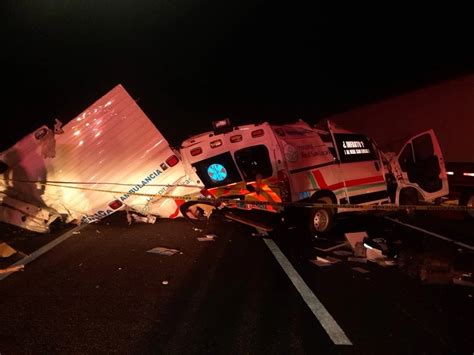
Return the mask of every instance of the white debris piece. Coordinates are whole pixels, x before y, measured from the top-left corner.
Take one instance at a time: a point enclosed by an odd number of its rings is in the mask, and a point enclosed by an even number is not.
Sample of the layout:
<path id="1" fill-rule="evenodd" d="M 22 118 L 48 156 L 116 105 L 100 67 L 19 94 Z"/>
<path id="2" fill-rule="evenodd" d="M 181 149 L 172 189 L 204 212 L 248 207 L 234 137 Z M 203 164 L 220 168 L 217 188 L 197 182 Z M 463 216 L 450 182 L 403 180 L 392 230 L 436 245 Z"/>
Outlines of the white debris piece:
<path id="1" fill-rule="evenodd" d="M 157 247 L 147 251 L 149 253 L 154 253 L 156 254 L 169 256 L 173 255 L 179 251 L 175 249 L 171 249 L 163 247 Z"/>
<path id="2" fill-rule="evenodd" d="M 349 233 L 345 233 L 345 236 L 351 247 L 355 252 L 357 242 L 358 243 L 363 243 L 364 238 L 368 237 L 367 233 L 365 231 L 361 232 L 357 232 Z"/>

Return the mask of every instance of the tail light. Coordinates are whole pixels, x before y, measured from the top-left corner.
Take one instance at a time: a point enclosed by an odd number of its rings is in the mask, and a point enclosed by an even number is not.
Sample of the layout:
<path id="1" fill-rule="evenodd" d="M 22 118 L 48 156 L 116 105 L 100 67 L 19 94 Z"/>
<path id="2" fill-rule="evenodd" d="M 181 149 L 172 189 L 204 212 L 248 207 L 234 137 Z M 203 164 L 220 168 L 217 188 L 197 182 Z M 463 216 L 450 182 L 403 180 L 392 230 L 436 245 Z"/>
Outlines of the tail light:
<path id="1" fill-rule="evenodd" d="M 196 156 L 202 153 L 202 148 L 198 147 L 193 149 L 190 151 L 191 156 Z"/>
<path id="2" fill-rule="evenodd" d="M 284 202 L 290 202 L 291 200 L 291 191 L 289 178 L 285 170 L 280 170 L 277 172 L 278 182 L 279 180 L 280 193 L 280 197 L 283 203 Z"/>
<path id="3" fill-rule="evenodd" d="M 179 159 L 174 155 L 170 156 L 166 161 L 166 162 L 168 165 L 168 166 L 172 167 L 176 165 L 177 163 L 178 165 Z"/>
<path id="4" fill-rule="evenodd" d="M 113 201 L 108 204 L 110 208 L 113 208 L 111 209 L 115 210 L 121 207 L 124 204 L 119 200 L 115 200 Z"/>

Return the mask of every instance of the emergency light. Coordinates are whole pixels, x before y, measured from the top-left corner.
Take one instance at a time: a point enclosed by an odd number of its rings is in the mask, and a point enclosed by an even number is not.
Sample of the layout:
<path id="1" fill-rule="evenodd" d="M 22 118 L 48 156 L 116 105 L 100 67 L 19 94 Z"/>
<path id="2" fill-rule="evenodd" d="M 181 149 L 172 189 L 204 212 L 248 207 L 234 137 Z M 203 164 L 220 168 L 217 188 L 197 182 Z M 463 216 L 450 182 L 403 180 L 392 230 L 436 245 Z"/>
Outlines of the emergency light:
<path id="1" fill-rule="evenodd" d="M 212 122 L 214 135 L 215 134 L 220 134 L 224 133 L 231 132 L 233 129 L 230 122 L 230 119 L 226 118 L 221 120 L 215 121 Z"/>

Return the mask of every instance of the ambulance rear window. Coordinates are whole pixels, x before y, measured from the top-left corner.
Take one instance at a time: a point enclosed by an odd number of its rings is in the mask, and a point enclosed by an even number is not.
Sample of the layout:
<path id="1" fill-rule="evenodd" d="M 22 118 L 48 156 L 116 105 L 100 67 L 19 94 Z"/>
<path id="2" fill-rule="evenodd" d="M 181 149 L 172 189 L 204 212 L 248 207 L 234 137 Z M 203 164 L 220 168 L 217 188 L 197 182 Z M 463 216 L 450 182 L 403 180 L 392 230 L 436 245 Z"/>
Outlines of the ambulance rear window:
<path id="1" fill-rule="evenodd" d="M 252 181 L 256 180 L 256 175 L 261 174 L 263 179 L 272 176 L 272 167 L 267 147 L 264 145 L 257 145 L 239 150 L 237 150 L 234 154 L 235 159 L 240 170 L 246 182 L 247 181 Z"/>
<path id="2" fill-rule="evenodd" d="M 335 134 L 334 136 L 341 161 L 341 163 L 348 163 L 366 161 L 370 161 L 377 160 L 377 156 L 374 151 L 372 144 L 366 136 L 358 134 Z"/>
<path id="3" fill-rule="evenodd" d="M 230 153 L 228 152 L 191 164 L 195 168 L 197 174 L 207 189 L 208 188 L 217 187 L 241 181 L 243 181 L 239 173 Z"/>

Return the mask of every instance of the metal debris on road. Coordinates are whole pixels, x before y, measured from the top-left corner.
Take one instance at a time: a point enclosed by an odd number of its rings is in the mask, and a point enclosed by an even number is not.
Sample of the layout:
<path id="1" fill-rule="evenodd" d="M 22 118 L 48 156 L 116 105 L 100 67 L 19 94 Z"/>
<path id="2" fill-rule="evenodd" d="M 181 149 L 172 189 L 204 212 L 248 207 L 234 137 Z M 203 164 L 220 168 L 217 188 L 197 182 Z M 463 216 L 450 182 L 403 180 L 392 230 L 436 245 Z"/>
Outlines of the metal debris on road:
<path id="1" fill-rule="evenodd" d="M 149 253 L 153 253 L 161 255 L 169 256 L 173 255 L 179 251 L 175 249 L 171 249 L 163 247 L 157 247 L 147 251 Z"/>

